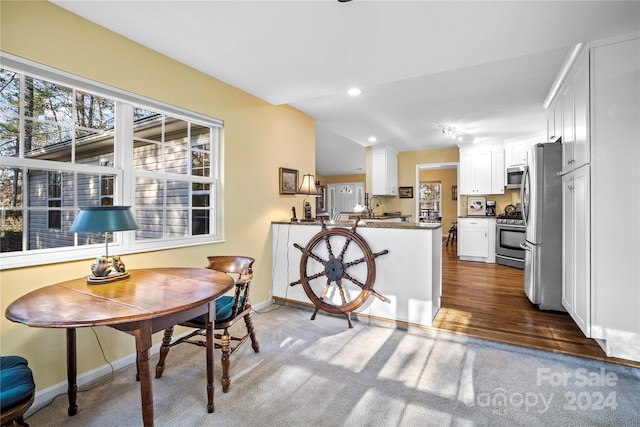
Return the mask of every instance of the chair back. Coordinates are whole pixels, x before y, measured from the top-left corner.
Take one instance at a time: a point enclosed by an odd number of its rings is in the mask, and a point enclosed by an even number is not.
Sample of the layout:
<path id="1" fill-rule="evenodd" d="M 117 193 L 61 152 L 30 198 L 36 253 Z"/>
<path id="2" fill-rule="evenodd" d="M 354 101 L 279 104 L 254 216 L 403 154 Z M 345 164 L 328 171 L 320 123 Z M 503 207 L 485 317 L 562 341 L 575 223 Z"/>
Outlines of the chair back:
<path id="1" fill-rule="evenodd" d="M 242 256 L 208 256 L 209 265 L 206 268 L 226 273 L 234 279 L 236 287 L 235 291 L 233 313 L 234 318 L 251 307 L 249 299 L 249 291 L 253 273 L 252 266 L 255 260 L 254 258 Z"/>
<path id="2" fill-rule="evenodd" d="M 242 256 L 208 256 L 209 265 L 206 268 L 227 273 L 234 273 L 240 275 L 238 276 L 252 275 L 252 265 L 255 260 L 254 258 Z"/>

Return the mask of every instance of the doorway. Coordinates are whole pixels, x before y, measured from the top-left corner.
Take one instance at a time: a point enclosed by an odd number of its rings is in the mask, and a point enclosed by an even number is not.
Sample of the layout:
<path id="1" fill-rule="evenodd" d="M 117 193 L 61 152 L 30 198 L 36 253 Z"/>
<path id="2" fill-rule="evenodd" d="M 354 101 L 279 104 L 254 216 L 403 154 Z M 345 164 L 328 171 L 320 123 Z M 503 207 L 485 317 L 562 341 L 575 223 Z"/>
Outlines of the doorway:
<path id="1" fill-rule="evenodd" d="M 448 230 L 452 223 L 457 220 L 460 210 L 459 201 L 457 195 L 457 186 L 459 179 L 459 162 L 449 162 L 447 163 L 417 164 L 415 174 L 415 188 L 418 189 L 418 196 L 415 200 L 415 218 L 419 219 L 425 217 L 425 204 L 427 209 L 434 208 L 432 201 L 422 200 L 420 192 L 421 183 L 432 182 L 440 182 L 440 192 L 437 205 L 438 211 L 437 217 L 441 217 L 441 222 L 444 230 Z M 423 185 L 423 189 L 428 187 Z"/>

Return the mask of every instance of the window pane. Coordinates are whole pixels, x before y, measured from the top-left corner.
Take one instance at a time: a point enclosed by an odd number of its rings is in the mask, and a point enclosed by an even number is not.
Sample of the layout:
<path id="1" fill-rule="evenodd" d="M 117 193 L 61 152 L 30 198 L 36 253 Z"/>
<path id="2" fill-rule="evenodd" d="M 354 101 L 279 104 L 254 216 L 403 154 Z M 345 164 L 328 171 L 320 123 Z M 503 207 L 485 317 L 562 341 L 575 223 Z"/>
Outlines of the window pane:
<path id="1" fill-rule="evenodd" d="M 0 213 L 1 218 L 0 231 L 0 252 L 13 252 L 22 250 L 23 224 L 22 218 L 23 212 L 20 210 L 2 210 Z"/>
<path id="2" fill-rule="evenodd" d="M 189 207 L 189 188 L 190 184 L 185 181 L 169 180 L 171 181 L 167 181 L 167 196 L 166 205 L 174 207 L 177 206 Z"/>
<path id="3" fill-rule="evenodd" d="M 113 129 L 114 125 L 114 101 L 92 94 L 80 91 L 76 91 L 76 117 L 75 124 L 78 126 L 91 129 Z"/>
<path id="4" fill-rule="evenodd" d="M 179 146 L 182 150 L 186 150 L 188 147 L 187 142 L 189 123 L 183 120 L 176 118 L 167 116 L 165 120 L 165 143 L 174 145 L 175 146 Z"/>
<path id="5" fill-rule="evenodd" d="M 197 176 L 210 177 L 210 157 L 208 152 L 202 152 L 192 151 L 192 175 Z"/>
<path id="6" fill-rule="evenodd" d="M 164 211 L 161 209 L 144 209 L 136 208 L 136 220 L 139 226 L 139 227 L 136 231 L 136 239 L 144 240 L 155 239 L 159 239 L 163 238 L 164 222 Z"/>
<path id="7" fill-rule="evenodd" d="M 77 186 L 76 184 L 77 202 L 78 206 L 101 206 L 101 174 L 92 174 L 78 173 L 77 176 Z M 65 182 L 65 196 L 64 201 L 65 205 L 72 206 L 73 200 L 72 196 L 73 192 L 72 182 L 68 184 Z"/>
<path id="8" fill-rule="evenodd" d="M 72 124 L 73 105 L 72 100 L 73 93 L 72 89 L 50 82 L 25 76 L 25 99 L 24 114 L 35 119 L 40 121 L 47 120 L 52 122 Z"/>
<path id="9" fill-rule="evenodd" d="M 206 151 L 210 151 L 211 133 L 211 128 L 197 124 L 193 123 L 191 125 L 191 146 L 192 148 Z"/>
<path id="10" fill-rule="evenodd" d="M 74 246 L 74 239 L 73 233 L 67 232 L 73 222 L 74 214 L 72 210 L 63 210 L 59 211 L 61 227 L 57 229 L 48 227 L 49 215 L 50 211 L 44 210 L 30 210 L 27 216 L 29 223 L 28 250 L 56 248 Z"/>
<path id="11" fill-rule="evenodd" d="M 0 156 L 17 157 L 19 153 L 19 119 L 10 117 L 0 113 Z"/>
<path id="12" fill-rule="evenodd" d="M 71 146 L 73 131 L 72 127 L 66 127 L 45 122 L 26 120 L 25 125 L 24 148 L 25 146 L 25 157 L 35 159 L 67 162 L 71 162 Z"/>
<path id="13" fill-rule="evenodd" d="M 185 237 L 189 236 L 189 229 L 188 210 L 184 209 L 183 210 L 173 209 L 167 209 L 166 214 L 167 222 L 166 233 L 166 237 Z"/>
<path id="14" fill-rule="evenodd" d="M 4 69 L 0 69 L 0 111 L 10 113 L 19 114 L 19 106 L 20 74 Z"/>
<path id="15" fill-rule="evenodd" d="M 99 132 L 76 129 L 76 139 L 75 144 L 76 156 L 75 163 L 90 164 L 104 166 L 113 166 L 113 157 L 115 142 L 113 132 Z M 104 163 L 105 158 L 111 159 L 111 163 Z"/>
<path id="16" fill-rule="evenodd" d="M 192 215 L 192 223 L 193 235 L 199 235 L 208 234 L 209 232 L 210 217 L 209 216 L 210 211 L 202 209 L 194 209 Z"/>
<path id="17" fill-rule="evenodd" d="M 22 179 L 22 170 L 19 168 L 0 168 L 0 207 L 22 207 L 22 197 L 23 186 Z"/>
<path id="18" fill-rule="evenodd" d="M 164 151 L 164 156 L 165 172 L 171 173 L 182 174 L 188 174 L 188 159 L 189 157 L 188 150 L 182 148 L 182 147 L 170 144 L 166 144 Z"/>

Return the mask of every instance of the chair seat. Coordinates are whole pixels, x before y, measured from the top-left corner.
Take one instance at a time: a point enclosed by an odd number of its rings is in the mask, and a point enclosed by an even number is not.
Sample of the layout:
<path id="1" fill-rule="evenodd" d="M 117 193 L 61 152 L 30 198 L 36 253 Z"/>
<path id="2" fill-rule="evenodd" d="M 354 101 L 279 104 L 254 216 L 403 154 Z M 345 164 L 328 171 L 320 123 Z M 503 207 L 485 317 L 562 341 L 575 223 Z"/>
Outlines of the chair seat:
<path id="1" fill-rule="evenodd" d="M 232 317 L 233 313 L 233 308 L 235 299 L 231 296 L 227 295 L 219 298 L 215 301 L 216 307 L 216 316 L 215 323 L 221 323 L 227 320 Z M 202 315 L 192 319 L 187 323 L 197 324 L 204 328 L 205 326 L 205 317 L 206 316 Z M 243 296 L 239 296 L 239 306 L 241 306 L 243 301 Z"/>
<path id="2" fill-rule="evenodd" d="M 19 356 L 2 356 L 0 359 L 0 381 L 1 389 L 0 393 L 1 411 L 3 412 L 22 402 L 30 399 L 35 389 L 35 385 L 31 369 L 28 366 L 27 360 Z"/>

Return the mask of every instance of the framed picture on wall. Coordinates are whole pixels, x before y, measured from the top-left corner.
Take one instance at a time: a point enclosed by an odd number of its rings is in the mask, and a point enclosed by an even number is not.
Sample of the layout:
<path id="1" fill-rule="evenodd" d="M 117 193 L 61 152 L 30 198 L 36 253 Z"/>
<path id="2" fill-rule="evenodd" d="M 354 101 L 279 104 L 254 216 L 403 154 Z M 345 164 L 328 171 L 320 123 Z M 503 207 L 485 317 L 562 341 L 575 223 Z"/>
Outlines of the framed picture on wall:
<path id="1" fill-rule="evenodd" d="M 413 187 L 409 187 L 411 186 L 407 187 L 399 187 L 399 197 L 402 198 L 413 198 Z"/>
<path id="2" fill-rule="evenodd" d="M 298 170 L 279 167 L 279 182 L 280 194 L 296 194 L 297 190 L 298 180 Z"/>
<path id="3" fill-rule="evenodd" d="M 467 201 L 468 211 L 468 216 L 486 216 L 486 197 L 468 197 Z"/>

